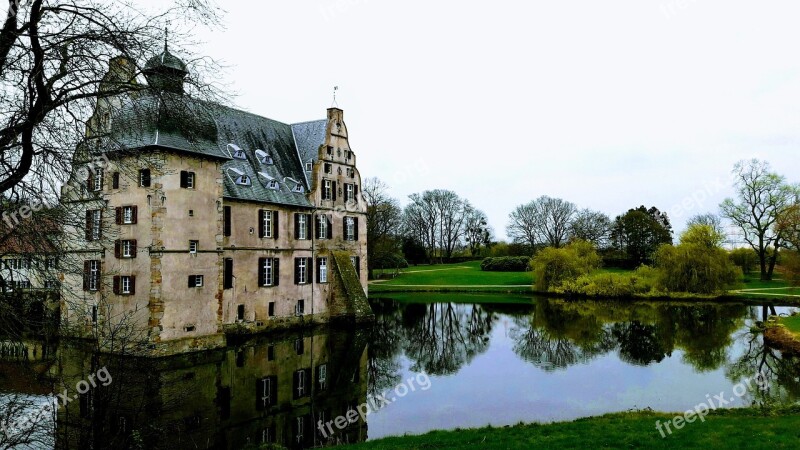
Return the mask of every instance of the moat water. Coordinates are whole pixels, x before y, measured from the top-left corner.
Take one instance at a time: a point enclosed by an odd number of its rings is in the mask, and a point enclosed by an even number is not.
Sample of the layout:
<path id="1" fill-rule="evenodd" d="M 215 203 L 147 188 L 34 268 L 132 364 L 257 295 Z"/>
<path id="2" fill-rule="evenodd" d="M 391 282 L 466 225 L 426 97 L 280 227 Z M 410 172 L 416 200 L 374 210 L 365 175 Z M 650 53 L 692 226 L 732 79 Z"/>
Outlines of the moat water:
<path id="1" fill-rule="evenodd" d="M 549 422 L 630 410 L 685 411 L 714 400 L 714 406 L 735 407 L 763 404 L 791 404 L 800 400 L 800 361 L 766 345 L 761 335 L 750 331 L 768 313 L 788 314 L 792 308 L 767 308 L 728 304 L 579 302 L 490 295 L 398 294 L 393 298 L 373 299 L 376 321 L 373 327 L 354 329 L 319 328 L 259 337 L 231 344 L 228 348 L 154 361 L 129 358 L 95 357 L 89 349 L 63 343 L 27 363 L 7 356 L 0 366 L 0 403 L 29 400 L 28 411 L 47 400 L 48 394 L 79 390 L 90 377 L 100 381 L 114 377 L 62 407 L 49 428 L 43 424 L 41 449 L 56 443 L 61 448 L 240 448 L 273 441 L 294 449 L 441 429 L 508 425 L 523 422 Z"/>

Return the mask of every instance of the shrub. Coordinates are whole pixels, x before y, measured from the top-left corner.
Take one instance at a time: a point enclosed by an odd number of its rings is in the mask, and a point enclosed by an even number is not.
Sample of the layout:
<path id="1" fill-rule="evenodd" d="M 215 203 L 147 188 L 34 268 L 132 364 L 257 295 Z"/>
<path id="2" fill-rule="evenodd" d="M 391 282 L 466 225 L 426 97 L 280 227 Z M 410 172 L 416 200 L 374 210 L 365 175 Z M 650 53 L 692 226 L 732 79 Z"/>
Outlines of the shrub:
<path id="1" fill-rule="evenodd" d="M 591 243 L 584 241 L 576 241 L 563 248 L 556 248 L 548 247 L 539 252 L 531 262 L 536 278 L 536 289 L 542 291 L 547 291 L 553 288 L 560 287 L 563 282 L 576 279 L 582 275 L 586 275 L 600 266 L 600 259 Z"/>
<path id="2" fill-rule="evenodd" d="M 656 267 L 659 271 L 659 284 L 661 288 L 673 292 L 684 292 L 700 294 L 708 294 L 722 292 L 736 286 L 743 272 L 730 259 L 727 252 L 720 248 L 710 248 L 704 245 L 684 243 L 677 246 L 663 245 L 655 254 Z"/>
<path id="3" fill-rule="evenodd" d="M 742 269 L 743 273 L 749 273 L 755 270 L 759 266 L 758 255 L 752 248 L 738 248 L 729 252 L 729 257 L 734 264 Z"/>
<path id="4" fill-rule="evenodd" d="M 530 270 L 530 257 L 524 256 L 518 257 L 506 257 L 486 258 L 481 262 L 481 271 L 517 272 L 524 272 Z"/>
<path id="5" fill-rule="evenodd" d="M 787 251 L 781 251 L 782 263 L 785 270 L 787 279 L 795 286 L 800 286 L 800 252 L 796 251 Z"/>
<path id="6" fill-rule="evenodd" d="M 581 276 L 574 280 L 565 280 L 560 287 L 555 289 L 556 292 L 571 295 L 582 295 L 594 297 L 607 297 L 611 298 L 628 297 L 650 293 L 655 290 L 657 279 L 657 271 L 650 267 L 644 265 L 632 273 L 600 273 Z"/>

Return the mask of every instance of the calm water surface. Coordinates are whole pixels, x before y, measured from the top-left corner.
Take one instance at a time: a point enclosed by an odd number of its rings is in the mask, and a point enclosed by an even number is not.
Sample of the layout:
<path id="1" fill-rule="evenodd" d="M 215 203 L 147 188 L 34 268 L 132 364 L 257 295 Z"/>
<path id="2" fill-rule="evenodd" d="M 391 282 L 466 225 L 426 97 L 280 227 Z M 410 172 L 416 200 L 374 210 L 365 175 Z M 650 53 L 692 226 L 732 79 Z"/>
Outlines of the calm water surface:
<path id="1" fill-rule="evenodd" d="M 153 449 L 208 448 L 236 449 L 264 442 L 277 442 L 293 449 L 435 430 L 565 420 L 607 413 L 650 408 L 660 411 L 685 411 L 722 393 L 732 408 L 755 404 L 790 404 L 800 399 L 800 361 L 765 345 L 761 336 L 750 330 L 768 311 L 761 307 L 728 304 L 577 302 L 519 297 L 419 294 L 372 300 L 377 322 L 369 328 L 321 328 L 255 337 L 230 344 L 228 348 L 156 360 L 109 357 L 74 344 L 42 347 L 26 361 L 12 354 L 0 355 L 0 404 L 22 399 L 41 404 L 49 394 L 68 390 L 106 366 L 114 381 L 70 402 L 51 427 L 36 430 L 61 448 L 130 448 L 133 444 Z M 319 429 L 318 423 L 332 421 L 380 394 L 392 403 L 329 433 Z M 768 389 L 734 393 L 734 385 L 763 372 Z M 776 313 L 790 313 L 790 308 L 777 308 Z"/>

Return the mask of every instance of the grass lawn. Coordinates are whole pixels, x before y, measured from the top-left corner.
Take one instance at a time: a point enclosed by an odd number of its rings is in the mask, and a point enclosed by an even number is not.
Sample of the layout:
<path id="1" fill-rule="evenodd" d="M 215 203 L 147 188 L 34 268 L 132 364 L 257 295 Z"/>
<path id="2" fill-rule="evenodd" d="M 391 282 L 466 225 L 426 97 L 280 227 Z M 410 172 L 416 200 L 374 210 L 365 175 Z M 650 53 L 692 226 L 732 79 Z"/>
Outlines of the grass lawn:
<path id="1" fill-rule="evenodd" d="M 400 286 L 512 286 L 531 286 L 533 282 L 532 272 L 485 272 L 480 270 L 480 261 L 472 261 L 467 263 L 424 266 L 412 266 L 406 269 L 402 269 L 399 276 L 393 279 L 371 284 L 370 291 L 380 291 L 383 287 Z"/>
<path id="2" fill-rule="evenodd" d="M 401 293 L 388 293 L 383 296 L 377 296 L 403 303 L 454 303 L 477 304 L 523 304 L 530 305 L 534 303 L 530 295 L 519 295 L 496 293 L 489 292 L 485 294 L 477 293 L 460 293 L 426 292 L 424 293 L 405 292 Z"/>
<path id="3" fill-rule="evenodd" d="M 544 425 L 519 425 L 512 427 L 446 431 L 438 431 L 420 436 L 393 437 L 350 446 L 354 449 L 454 449 L 469 448 L 492 449 L 574 449 L 578 448 L 631 449 L 797 449 L 800 441 L 800 415 L 795 412 L 766 417 L 753 410 L 726 410 L 708 416 L 704 424 L 698 420 L 677 430 L 671 427 L 673 433 L 662 438 L 655 425 L 657 419 L 663 423 L 674 417 L 668 414 L 644 412 L 617 414 L 569 422 Z"/>
<path id="4" fill-rule="evenodd" d="M 800 315 L 796 316 L 786 317 L 780 319 L 780 323 L 784 325 L 786 329 L 795 334 L 800 336 Z"/>

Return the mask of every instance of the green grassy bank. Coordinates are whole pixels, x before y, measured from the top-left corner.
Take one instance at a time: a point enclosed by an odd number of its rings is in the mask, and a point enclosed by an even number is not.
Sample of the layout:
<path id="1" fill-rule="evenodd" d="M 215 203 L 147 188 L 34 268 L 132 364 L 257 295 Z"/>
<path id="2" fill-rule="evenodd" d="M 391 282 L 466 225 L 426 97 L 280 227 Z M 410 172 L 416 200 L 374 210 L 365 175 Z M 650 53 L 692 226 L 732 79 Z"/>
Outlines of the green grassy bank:
<path id="1" fill-rule="evenodd" d="M 356 450 L 363 449 L 458 449 L 465 448 L 498 449 L 664 449 L 793 449 L 800 447 L 800 411 L 796 408 L 766 415 L 756 410 L 727 410 L 713 413 L 707 417 L 705 422 L 696 421 L 677 430 L 672 427 L 673 433 L 662 436 L 656 428 L 655 421 L 667 422 L 676 416 L 664 413 L 640 412 L 608 415 L 569 422 L 542 425 L 534 424 L 509 427 L 446 431 L 437 431 L 419 436 L 390 437 L 348 447 Z"/>

